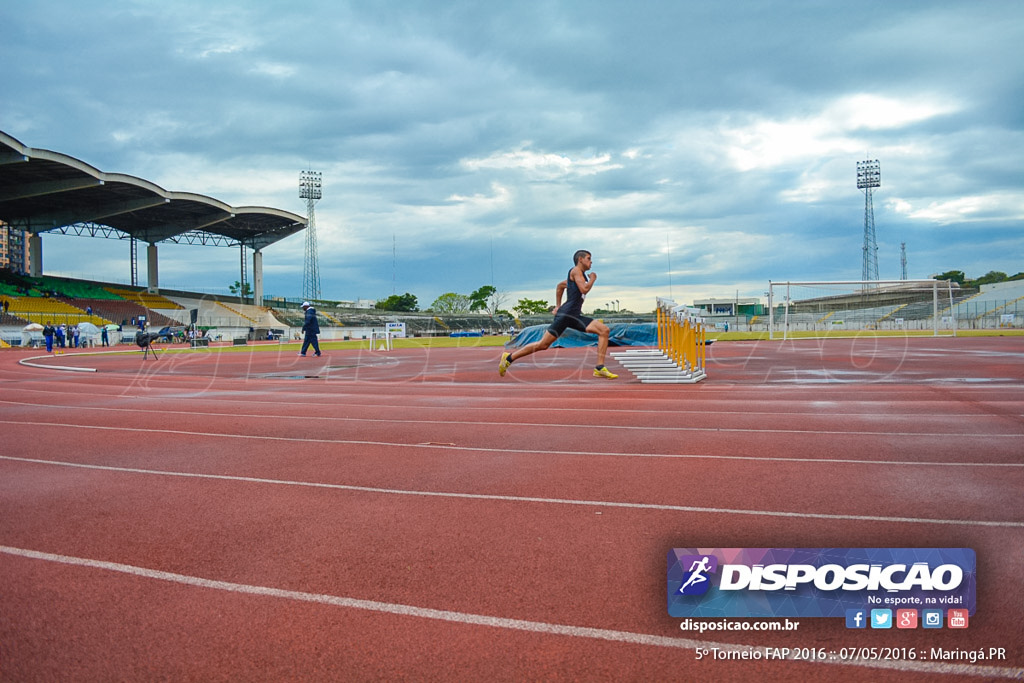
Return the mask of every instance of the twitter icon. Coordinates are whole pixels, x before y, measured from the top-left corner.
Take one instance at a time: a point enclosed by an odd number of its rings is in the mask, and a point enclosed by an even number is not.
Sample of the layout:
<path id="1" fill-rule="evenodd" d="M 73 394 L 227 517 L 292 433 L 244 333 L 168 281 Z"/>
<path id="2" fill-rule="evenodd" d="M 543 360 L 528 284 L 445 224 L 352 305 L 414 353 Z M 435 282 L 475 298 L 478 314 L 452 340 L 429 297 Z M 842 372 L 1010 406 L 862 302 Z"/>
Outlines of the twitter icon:
<path id="1" fill-rule="evenodd" d="M 871 609 L 871 627 L 875 629 L 892 629 L 892 611 L 889 609 Z"/>

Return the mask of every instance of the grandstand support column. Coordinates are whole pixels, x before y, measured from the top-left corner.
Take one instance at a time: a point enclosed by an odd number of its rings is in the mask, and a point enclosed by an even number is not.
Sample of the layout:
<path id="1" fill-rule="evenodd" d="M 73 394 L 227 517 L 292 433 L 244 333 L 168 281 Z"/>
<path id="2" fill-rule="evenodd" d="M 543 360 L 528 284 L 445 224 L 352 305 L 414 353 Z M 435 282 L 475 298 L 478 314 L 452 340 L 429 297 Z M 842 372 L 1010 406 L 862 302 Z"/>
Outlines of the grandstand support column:
<path id="1" fill-rule="evenodd" d="M 28 238 L 29 254 L 29 275 L 32 277 L 42 277 L 42 242 L 41 235 L 37 233 L 30 233 Z"/>
<path id="2" fill-rule="evenodd" d="M 246 254 L 246 248 L 244 242 L 240 244 L 240 269 L 239 292 L 239 303 L 243 306 L 245 303 L 245 299 L 246 291 L 249 287 L 248 282 Z"/>
<path id="3" fill-rule="evenodd" d="M 159 293 L 158 272 L 158 253 L 156 244 L 150 243 L 147 249 L 147 292 L 155 294 Z"/>
<path id="4" fill-rule="evenodd" d="M 262 253 L 260 249 L 255 249 L 253 253 L 253 265 L 252 269 L 253 273 L 252 277 L 253 281 L 253 302 L 255 306 L 263 306 L 263 284 Z"/>
<path id="5" fill-rule="evenodd" d="M 137 241 L 135 237 L 130 237 L 130 250 L 131 284 L 133 287 L 138 286 L 138 258 Z"/>

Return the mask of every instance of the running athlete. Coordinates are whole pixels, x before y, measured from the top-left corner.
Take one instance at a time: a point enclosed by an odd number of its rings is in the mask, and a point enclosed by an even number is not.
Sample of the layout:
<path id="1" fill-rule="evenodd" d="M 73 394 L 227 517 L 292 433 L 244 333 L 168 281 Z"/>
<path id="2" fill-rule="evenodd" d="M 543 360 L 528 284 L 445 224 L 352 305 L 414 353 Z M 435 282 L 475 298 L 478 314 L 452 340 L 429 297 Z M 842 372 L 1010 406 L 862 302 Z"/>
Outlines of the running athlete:
<path id="1" fill-rule="evenodd" d="M 503 352 L 499 365 L 499 375 L 503 377 L 510 366 L 514 361 L 539 351 L 546 350 L 567 328 L 598 335 L 597 365 L 592 375 L 613 380 L 618 377 L 604 366 L 609 339 L 609 329 L 603 322 L 582 315 L 582 307 L 585 296 L 592 288 L 597 278 L 596 273 L 591 272 L 588 280 L 586 273 L 592 266 L 592 254 L 585 250 L 579 250 L 574 255 L 574 266 L 569 272 L 566 280 L 560 281 L 556 287 L 555 318 L 540 340 L 511 352 Z M 566 297 L 565 305 L 562 304 L 563 293 Z"/>

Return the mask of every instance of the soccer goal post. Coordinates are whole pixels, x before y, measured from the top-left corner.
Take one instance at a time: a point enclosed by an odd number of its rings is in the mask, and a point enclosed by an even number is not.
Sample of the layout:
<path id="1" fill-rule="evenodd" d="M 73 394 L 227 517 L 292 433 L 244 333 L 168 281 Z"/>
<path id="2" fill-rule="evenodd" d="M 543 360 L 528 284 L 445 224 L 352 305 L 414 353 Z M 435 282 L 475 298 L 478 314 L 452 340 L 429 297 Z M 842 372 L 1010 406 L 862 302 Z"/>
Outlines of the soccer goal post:
<path id="1" fill-rule="evenodd" d="M 847 332 L 879 331 L 889 334 L 921 334 L 931 330 L 933 337 L 941 333 L 956 335 L 957 326 L 954 290 L 959 286 L 950 281 L 929 280 L 890 280 L 815 282 L 793 281 L 780 282 L 768 281 L 769 340 L 777 337 L 837 335 Z"/>

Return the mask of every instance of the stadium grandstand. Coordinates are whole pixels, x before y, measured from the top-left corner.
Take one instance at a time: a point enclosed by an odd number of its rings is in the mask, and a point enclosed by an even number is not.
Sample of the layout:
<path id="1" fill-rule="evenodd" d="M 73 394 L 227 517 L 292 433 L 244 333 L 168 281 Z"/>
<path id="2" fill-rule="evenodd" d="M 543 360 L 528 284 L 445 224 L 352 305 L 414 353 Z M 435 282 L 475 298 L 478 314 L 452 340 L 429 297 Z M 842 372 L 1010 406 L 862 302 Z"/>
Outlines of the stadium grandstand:
<path id="1" fill-rule="evenodd" d="M 990 329 L 994 327 L 1020 327 L 1024 316 L 1024 281 L 1010 281 L 983 285 L 972 294 L 957 301 L 952 308 L 952 314 L 964 325 L 972 329 Z"/>
<path id="2" fill-rule="evenodd" d="M 245 249 L 252 249 L 252 282 L 256 303 L 262 303 L 263 249 L 306 228 L 306 219 L 286 211 L 265 207 L 233 207 L 211 197 L 185 192 L 170 192 L 149 181 L 124 174 L 103 172 L 76 158 L 56 152 L 28 147 L 0 130 L 0 239 L 0 265 L 11 271 L 38 278 L 43 275 L 43 234 L 54 233 L 125 240 L 130 241 L 132 285 L 138 284 L 137 243 L 146 243 L 147 292 L 158 294 L 158 243 L 169 243 L 242 248 L 241 282 L 246 284 Z"/>
<path id="3" fill-rule="evenodd" d="M 921 281 L 770 283 L 771 308 L 769 312 L 771 332 L 781 327 L 790 332 L 820 332 L 832 330 L 944 330 L 954 333 L 960 329 L 992 329 L 1020 327 L 1024 318 L 1024 281 L 1011 281 L 964 288 L 955 282 L 931 280 Z"/>
<path id="4" fill-rule="evenodd" d="M 240 298 L 164 289 L 156 295 L 145 288 L 51 276 L 31 277 L 0 268 L 0 300 L 4 305 L 0 325 L 0 336 L 9 346 L 25 343 L 26 326 L 50 324 L 72 326 L 87 322 L 101 329 L 107 326 L 111 343 L 133 343 L 135 330 L 144 327 L 153 333 L 167 328 L 169 333 L 182 340 L 181 331 L 193 322 L 209 340 L 293 340 L 299 338 L 304 318 L 300 299 L 272 299 L 273 306 L 256 305 L 252 297 Z M 374 332 L 383 332 L 390 323 L 400 323 L 407 336 L 446 336 L 465 333 L 500 334 L 507 330 L 510 319 L 493 319 L 485 315 L 450 316 L 443 319 L 430 313 L 393 313 L 345 307 L 334 302 L 317 301 L 324 340 L 370 340 Z M 38 345 L 41 341 L 40 329 L 32 329 L 27 343 Z"/>

